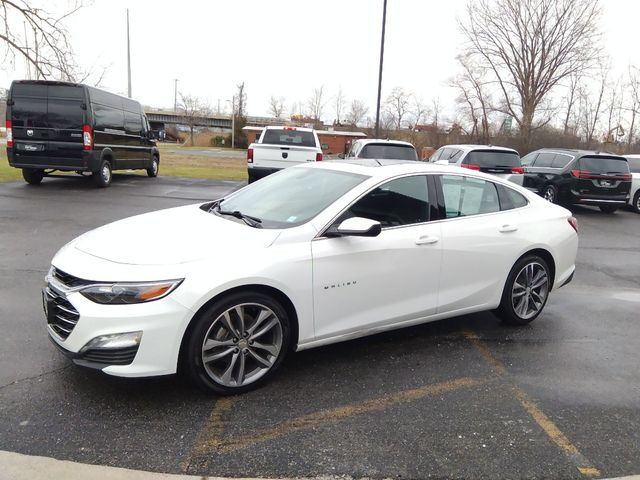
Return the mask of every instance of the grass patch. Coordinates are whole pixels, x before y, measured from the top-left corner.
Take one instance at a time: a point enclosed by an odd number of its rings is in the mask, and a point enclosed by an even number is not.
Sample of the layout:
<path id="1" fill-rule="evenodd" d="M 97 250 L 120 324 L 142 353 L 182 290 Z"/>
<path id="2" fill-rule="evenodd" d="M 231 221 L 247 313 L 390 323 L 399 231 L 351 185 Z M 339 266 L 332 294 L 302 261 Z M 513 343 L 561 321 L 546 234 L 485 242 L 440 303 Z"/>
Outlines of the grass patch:
<path id="1" fill-rule="evenodd" d="M 168 147 L 161 148 L 160 176 L 176 176 L 196 178 L 243 181 L 247 179 L 246 159 L 242 158 L 234 158 L 221 156 L 211 157 L 189 155 L 189 148 L 171 145 L 171 149 L 180 153 L 172 153 L 165 151 Z M 20 169 L 9 166 L 6 153 L 5 145 L 0 145 L 0 181 L 13 181 L 22 180 L 22 174 Z M 146 175 L 144 170 L 135 171 Z"/>

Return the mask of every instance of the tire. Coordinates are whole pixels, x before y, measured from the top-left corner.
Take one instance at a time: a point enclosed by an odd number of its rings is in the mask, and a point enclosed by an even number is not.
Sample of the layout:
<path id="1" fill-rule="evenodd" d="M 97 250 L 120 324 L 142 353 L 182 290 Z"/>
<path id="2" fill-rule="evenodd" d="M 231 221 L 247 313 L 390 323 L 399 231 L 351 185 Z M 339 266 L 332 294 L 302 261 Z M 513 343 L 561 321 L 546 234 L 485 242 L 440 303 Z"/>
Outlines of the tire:
<path id="1" fill-rule="evenodd" d="M 553 185 L 547 185 L 544 189 L 542 195 L 543 198 L 551 203 L 555 203 L 554 204 L 558 203 L 558 189 Z"/>
<path id="2" fill-rule="evenodd" d="M 259 292 L 248 291 L 231 294 L 217 301 L 194 319 L 194 324 L 185 343 L 185 368 L 194 383 L 203 390 L 221 395 L 231 395 L 246 392 L 265 384 L 275 373 L 287 354 L 290 338 L 290 322 L 286 311 L 280 303 L 271 297 Z"/>
<path id="3" fill-rule="evenodd" d="M 496 312 L 503 322 L 510 325 L 522 326 L 531 322 L 542 312 L 547 301 L 551 284 L 551 276 L 549 268 L 545 260 L 537 255 L 526 255 L 517 261 L 511 270 L 507 278 L 499 307 Z"/>
<path id="4" fill-rule="evenodd" d="M 248 184 L 250 184 L 254 182 L 256 180 L 253 175 L 253 173 L 250 168 L 248 171 Z"/>
<path id="5" fill-rule="evenodd" d="M 103 188 L 107 187 L 111 184 L 112 178 L 112 167 L 110 162 L 106 159 L 101 162 L 99 170 L 92 175 L 94 183 L 98 188 Z"/>
<path id="6" fill-rule="evenodd" d="M 32 185 L 36 185 L 40 184 L 44 176 L 44 170 L 39 169 L 23 168 L 22 173 L 24 179 L 28 184 Z"/>
<path id="7" fill-rule="evenodd" d="M 602 205 L 598 208 L 604 213 L 611 214 L 615 212 L 619 208 L 618 206 L 606 205 Z"/>
<path id="8" fill-rule="evenodd" d="M 158 158 L 155 154 L 152 158 L 152 162 L 150 167 L 146 169 L 147 175 L 152 178 L 157 177 L 159 170 L 159 160 Z"/>
<path id="9" fill-rule="evenodd" d="M 640 190 L 638 190 L 635 194 L 633 200 L 632 207 L 635 212 L 640 214 Z"/>

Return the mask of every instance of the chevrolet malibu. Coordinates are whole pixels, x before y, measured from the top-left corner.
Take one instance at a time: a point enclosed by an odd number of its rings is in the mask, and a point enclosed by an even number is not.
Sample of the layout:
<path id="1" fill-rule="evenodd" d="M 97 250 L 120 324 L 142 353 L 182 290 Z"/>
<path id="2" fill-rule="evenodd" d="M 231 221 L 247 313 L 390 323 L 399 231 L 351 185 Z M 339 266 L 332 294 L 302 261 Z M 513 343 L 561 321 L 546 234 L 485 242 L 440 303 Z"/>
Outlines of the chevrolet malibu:
<path id="1" fill-rule="evenodd" d="M 198 386 L 220 394 L 233 394 L 255 388 L 272 377 L 288 353 L 402 327 L 492 309 L 506 324 L 525 325 L 541 314 L 551 292 L 572 280 L 578 243 L 577 224 L 570 212 L 516 185 L 493 176 L 453 166 L 373 160 L 366 164 L 327 162 L 288 168 L 216 201 L 155 212 L 118 221 L 89 232 L 68 243 L 54 256 L 43 293 L 48 333 L 56 346 L 77 364 L 102 370 L 106 374 L 128 377 L 163 375 L 185 370 Z"/>

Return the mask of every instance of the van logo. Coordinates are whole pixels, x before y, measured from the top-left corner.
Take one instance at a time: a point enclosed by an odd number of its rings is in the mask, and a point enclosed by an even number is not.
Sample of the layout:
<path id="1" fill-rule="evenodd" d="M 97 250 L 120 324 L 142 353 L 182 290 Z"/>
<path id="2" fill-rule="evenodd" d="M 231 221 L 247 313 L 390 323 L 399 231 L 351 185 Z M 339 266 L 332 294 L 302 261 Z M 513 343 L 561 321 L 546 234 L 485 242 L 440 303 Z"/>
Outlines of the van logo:
<path id="1" fill-rule="evenodd" d="M 26 132 L 28 136 L 31 136 L 29 137 L 33 136 L 34 132 L 33 130 L 29 129 L 30 130 L 26 130 L 28 131 Z"/>

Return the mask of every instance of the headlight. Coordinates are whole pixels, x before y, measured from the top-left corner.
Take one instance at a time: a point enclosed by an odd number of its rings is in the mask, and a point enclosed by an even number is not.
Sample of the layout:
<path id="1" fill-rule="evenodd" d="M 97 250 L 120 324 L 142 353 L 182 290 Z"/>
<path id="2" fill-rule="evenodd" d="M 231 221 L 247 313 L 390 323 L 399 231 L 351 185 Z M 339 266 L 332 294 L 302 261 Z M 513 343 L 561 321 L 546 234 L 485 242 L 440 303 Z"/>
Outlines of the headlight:
<path id="1" fill-rule="evenodd" d="M 92 285 L 81 289 L 80 293 L 89 299 L 97 303 L 104 304 L 132 304 L 149 302 L 160 299 L 166 296 L 178 287 L 184 279 L 167 281 L 136 283 L 120 283 Z"/>

